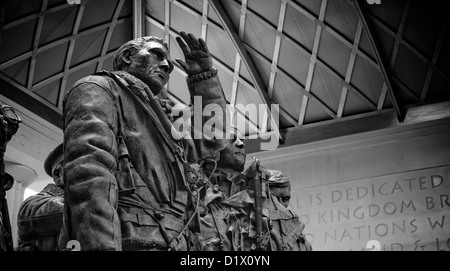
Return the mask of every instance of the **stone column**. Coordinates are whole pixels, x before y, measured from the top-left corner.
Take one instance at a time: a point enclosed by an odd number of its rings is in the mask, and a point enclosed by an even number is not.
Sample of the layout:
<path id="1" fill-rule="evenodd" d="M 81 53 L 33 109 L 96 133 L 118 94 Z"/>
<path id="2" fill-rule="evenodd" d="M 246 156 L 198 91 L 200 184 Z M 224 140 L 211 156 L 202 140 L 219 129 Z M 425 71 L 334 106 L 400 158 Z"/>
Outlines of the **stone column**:
<path id="1" fill-rule="evenodd" d="M 7 191 L 6 195 L 11 225 L 13 240 L 14 247 L 17 247 L 18 243 L 17 236 L 17 218 L 20 206 L 24 199 L 24 192 L 26 187 L 27 187 L 36 179 L 37 175 L 35 171 L 29 167 L 21 164 L 13 163 L 9 162 L 5 162 L 5 171 L 14 177 L 14 184 L 12 188 Z"/>

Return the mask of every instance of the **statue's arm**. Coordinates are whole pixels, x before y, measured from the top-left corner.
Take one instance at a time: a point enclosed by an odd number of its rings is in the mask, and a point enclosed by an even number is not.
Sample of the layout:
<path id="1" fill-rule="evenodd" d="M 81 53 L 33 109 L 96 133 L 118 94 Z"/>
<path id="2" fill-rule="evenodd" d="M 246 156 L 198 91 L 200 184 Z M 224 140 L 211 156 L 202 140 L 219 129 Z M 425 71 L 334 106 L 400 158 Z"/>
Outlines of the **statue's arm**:
<path id="1" fill-rule="evenodd" d="M 66 97 L 64 105 L 64 153 L 65 157 L 64 170 L 64 176 L 66 191 L 66 202 L 68 209 L 68 224 L 70 239 L 80 242 L 81 250 L 121 250 L 121 243 L 120 223 L 116 209 L 118 202 L 118 185 L 114 174 L 117 168 L 116 157 L 117 157 L 116 130 L 117 115 L 113 99 L 107 89 L 92 78 L 77 85 Z"/>
<path id="2" fill-rule="evenodd" d="M 191 105 L 191 119 L 190 128 L 193 148 L 188 149 L 190 151 L 187 155 L 189 162 L 196 162 L 207 157 L 218 161 L 220 151 L 226 147 L 230 142 L 227 138 L 226 132 L 229 125 L 229 113 L 226 104 L 226 99 L 216 70 L 212 65 L 212 58 L 210 54 L 205 41 L 201 38 L 197 38 L 190 33 L 180 32 L 180 36 L 176 38 L 186 60 L 176 59 L 176 60 L 186 73 Z"/>

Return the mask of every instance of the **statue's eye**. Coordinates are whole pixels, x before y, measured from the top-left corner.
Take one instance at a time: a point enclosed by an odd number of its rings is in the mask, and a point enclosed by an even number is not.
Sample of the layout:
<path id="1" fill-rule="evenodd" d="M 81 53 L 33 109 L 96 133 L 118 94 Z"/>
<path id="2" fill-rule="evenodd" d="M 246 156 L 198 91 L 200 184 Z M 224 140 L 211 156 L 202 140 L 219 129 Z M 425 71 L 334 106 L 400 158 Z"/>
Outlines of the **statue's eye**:
<path id="1" fill-rule="evenodd" d="M 164 59 L 165 55 L 164 54 L 160 49 L 154 48 L 152 49 L 150 49 L 149 52 L 155 55 L 160 61 Z"/>

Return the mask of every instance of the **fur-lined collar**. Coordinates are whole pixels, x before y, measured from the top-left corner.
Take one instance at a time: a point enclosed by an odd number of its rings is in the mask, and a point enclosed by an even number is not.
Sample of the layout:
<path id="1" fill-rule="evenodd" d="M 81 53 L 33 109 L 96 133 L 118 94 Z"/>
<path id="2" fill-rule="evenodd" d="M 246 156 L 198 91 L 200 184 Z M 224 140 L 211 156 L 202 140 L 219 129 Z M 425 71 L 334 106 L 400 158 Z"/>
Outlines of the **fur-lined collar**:
<path id="1" fill-rule="evenodd" d="M 114 71 L 112 73 L 125 80 L 130 86 L 133 93 L 143 98 L 147 101 L 149 101 L 149 98 L 147 92 L 151 91 L 148 86 L 143 81 L 131 74 L 127 72 L 123 71 Z"/>

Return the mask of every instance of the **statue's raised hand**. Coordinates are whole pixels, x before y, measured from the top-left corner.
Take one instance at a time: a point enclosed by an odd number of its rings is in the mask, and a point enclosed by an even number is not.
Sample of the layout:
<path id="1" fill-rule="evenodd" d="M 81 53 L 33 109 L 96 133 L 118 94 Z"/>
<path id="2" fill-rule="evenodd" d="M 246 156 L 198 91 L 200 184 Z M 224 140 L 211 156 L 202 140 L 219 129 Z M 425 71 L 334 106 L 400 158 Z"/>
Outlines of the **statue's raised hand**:
<path id="1" fill-rule="evenodd" d="M 209 71 L 212 67 L 212 59 L 209 52 L 207 48 L 206 42 L 201 38 L 197 39 L 194 35 L 190 33 L 186 34 L 183 30 L 176 39 L 185 57 L 185 62 L 179 58 L 175 59 L 184 70 L 188 76 L 197 74 Z"/>

